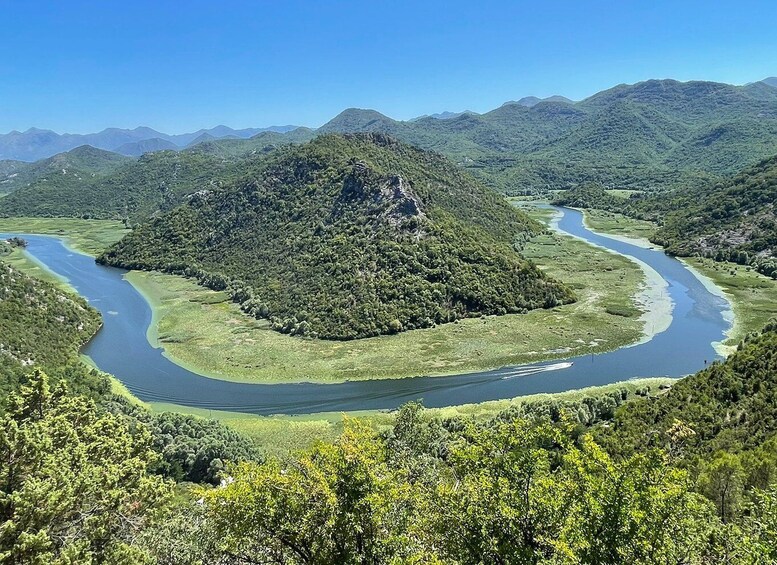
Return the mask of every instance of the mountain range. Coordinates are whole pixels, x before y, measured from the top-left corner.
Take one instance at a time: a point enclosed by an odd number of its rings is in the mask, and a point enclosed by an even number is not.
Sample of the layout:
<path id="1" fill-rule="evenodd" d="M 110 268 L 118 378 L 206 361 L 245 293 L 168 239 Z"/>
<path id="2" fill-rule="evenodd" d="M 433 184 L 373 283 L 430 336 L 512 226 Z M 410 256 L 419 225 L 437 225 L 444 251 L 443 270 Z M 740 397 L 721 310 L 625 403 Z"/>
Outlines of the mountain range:
<path id="1" fill-rule="evenodd" d="M 251 128 L 236 130 L 222 125 L 209 129 L 203 129 L 189 133 L 173 135 L 162 133 L 147 127 L 138 127 L 134 129 L 109 128 L 97 133 L 85 134 L 59 134 L 50 130 L 31 128 L 23 132 L 13 131 L 6 134 L 0 134 L 0 160 L 36 161 L 84 145 L 132 156 L 137 156 L 149 150 L 170 149 L 179 149 L 203 139 L 203 136 L 210 136 L 215 139 L 228 137 L 248 138 L 265 131 L 284 133 L 293 130 L 297 126 L 274 126 L 266 128 Z"/>
<path id="2" fill-rule="evenodd" d="M 302 127 L 255 130 L 233 130 L 223 127 L 164 138 L 148 127 L 134 130 L 106 130 L 99 135 L 105 145 L 109 139 L 126 154 L 145 157 L 136 163 L 125 162 L 115 172 L 99 163 L 78 162 L 75 166 L 59 168 L 80 173 L 51 175 L 48 168 L 15 160 L 0 161 L 0 193 L 17 193 L 0 200 L 0 215 L 91 215 L 137 219 L 178 201 L 184 194 L 227 182 L 239 171 L 240 163 L 282 145 L 303 143 L 321 135 L 335 133 L 380 132 L 415 146 L 443 154 L 490 187 L 507 194 L 535 194 L 595 182 L 605 188 L 631 188 L 646 192 L 676 189 L 694 190 L 722 182 L 739 172 L 777 154 L 777 89 L 767 80 L 742 86 L 696 81 L 652 80 L 630 85 L 619 85 L 576 103 L 555 97 L 544 100 L 526 98 L 482 114 L 467 112 L 443 119 L 429 116 L 410 121 L 397 121 L 372 109 L 346 109 L 316 130 Z M 63 136 L 34 129 L 34 135 L 69 143 L 93 139 L 89 136 Z M 103 154 L 110 166 L 122 162 Z M 129 135 L 147 139 L 127 140 Z"/>

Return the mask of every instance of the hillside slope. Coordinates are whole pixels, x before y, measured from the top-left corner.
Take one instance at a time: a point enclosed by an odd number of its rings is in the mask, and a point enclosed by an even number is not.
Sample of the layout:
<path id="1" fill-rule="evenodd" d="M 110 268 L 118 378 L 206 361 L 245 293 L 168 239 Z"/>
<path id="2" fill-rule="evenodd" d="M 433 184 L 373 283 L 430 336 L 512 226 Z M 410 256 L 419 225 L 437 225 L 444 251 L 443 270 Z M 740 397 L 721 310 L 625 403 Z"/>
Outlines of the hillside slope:
<path id="1" fill-rule="evenodd" d="M 649 446 L 671 449 L 679 421 L 694 433 L 686 433 L 682 442 L 684 450 L 694 454 L 709 454 L 719 450 L 754 449 L 777 434 L 777 323 L 773 322 L 761 334 L 749 337 L 725 362 L 717 362 L 697 373 L 677 381 L 667 393 L 646 401 L 628 403 L 619 409 L 612 427 L 599 434 L 610 450 L 617 453 L 631 453 L 643 450 Z"/>
<path id="2" fill-rule="evenodd" d="M 106 153 L 118 158 L 117 165 L 101 172 L 84 173 L 81 169 L 70 168 L 57 164 L 76 150 L 27 166 L 17 177 L 27 177 L 33 175 L 31 169 L 50 162 L 56 165 L 46 165 L 42 173 L 36 173 L 32 181 L 0 200 L 0 216 L 83 217 L 105 219 L 126 219 L 133 223 L 144 220 L 159 209 L 168 209 L 179 203 L 183 196 L 199 190 L 214 188 L 233 178 L 238 159 L 193 149 L 179 152 L 171 151 L 160 151 L 144 154 L 137 160 L 87 147 L 92 152 Z"/>
<path id="3" fill-rule="evenodd" d="M 17 389 L 33 365 L 47 369 L 54 379 L 65 378 L 75 390 L 94 392 L 107 389 L 108 382 L 81 364 L 78 359 L 78 349 L 94 335 L 101 323 L 99 314 L 80 297 L 64 292 L 50 284 L 28 276 L 0 260 L 0 413 L 3 400 L 10 391 Z M 4 241 L 0 241 L 0 259 L 12 252 L 12 247 Z"/>
<path id="4" fill-rule="evenodd" d="M 574 299 L 570 290 L 545 276 L 514 250 L 520 242 L 543 229 L 442 157 L 400 143 L 384 135 L 362 134 L 353 136 L 322 136 L 305 145 L 285 148 L 256 163 L 257 168 L 226 190 L 205 190 L 193 195 L 185 204 L 137 228 L 100 258 L 108 264 L 189 274 L 216 288 L 230 287 L 233 297 L 251 314 L 272 319 L 276 330 L 331 339 L 358 338 L 429 326 L 472 315 L 520 312 L 539 307 L 551 307 Z"/>
<path id="5" fill-rule="evenodd" d="M 124 156 L 85 145 L 33 163 L 24 163 L 16 161 L 0 161 L 0 191 L 9 193 L 28 188 L 43 194 L 50 190 L 69 189 L 81 186 L 97 177 L 109 174 L 133 160 Z"/>
<path id="6" fill-rule="evenodd" d="M 700 255 L 752 265 L 763 274 L 777 276 L 777 156 L 762 162 L 731 179 L 699 194 L 679 195 L 665 199 L 673 210 L 665 216 L 663 225 L 653 238 L 655 242 L 665 246 L 669 252 L 679 255 Z"/>

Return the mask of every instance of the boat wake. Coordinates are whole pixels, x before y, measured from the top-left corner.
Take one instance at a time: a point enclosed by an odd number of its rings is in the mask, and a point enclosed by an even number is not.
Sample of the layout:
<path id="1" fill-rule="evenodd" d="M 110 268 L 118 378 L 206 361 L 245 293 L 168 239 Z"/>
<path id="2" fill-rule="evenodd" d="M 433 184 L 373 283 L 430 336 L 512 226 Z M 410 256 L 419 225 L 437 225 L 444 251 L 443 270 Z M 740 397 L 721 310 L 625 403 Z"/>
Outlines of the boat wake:
<path id="1" fill-rule="evenodd" d="M 574 364 L 571 362 L 560 362 L 544 365 L 534 365 L 522 366 L 503 376 L 502 380 L 512 379 L 513 378 L 531 375 L 543 372 L 553 371 L 565 369 L 570 367 Z"/>

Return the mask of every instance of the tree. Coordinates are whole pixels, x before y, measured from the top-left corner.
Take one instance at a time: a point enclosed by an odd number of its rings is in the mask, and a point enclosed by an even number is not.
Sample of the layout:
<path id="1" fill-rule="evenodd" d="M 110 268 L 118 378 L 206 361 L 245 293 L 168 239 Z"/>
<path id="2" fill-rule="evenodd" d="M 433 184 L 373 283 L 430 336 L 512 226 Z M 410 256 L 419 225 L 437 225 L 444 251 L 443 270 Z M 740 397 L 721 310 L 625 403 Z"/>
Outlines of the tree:
<path id="1" fill-rule="evenodd" d="M 224 553 L 240 558 L 246 562 L 313 565 L 342 564 L 435 563 L 435 559 L 418 546 L 419 536 L 410 533 L 421 507 L 420 500 L 405 478 L 405 471 L 391 468 L 387 463 L 384 445 L 374 433 L 363 425 L 349 420 L 342 436 L 334 445 L 320 444 L 294 462 L 284 464 L 272 458 L 263 464 L 243 463 L 233 468 L 223 487 L 202 493 Z"/>
<path id="2" fill-rule="evenodd" d="M 721 451 L 716 454 L 702 472 L 699 479 L 700 490 L 716 505 L 720 519 L 725 523 L 730 521 L 736 516 L 741 500 L 745 473 L 738 456 L 730 453 Z"/>
<path id="3" fill-rule="evenodd" d="M 170 485 L 160 478 L 146 473 L 155 456 L 150 446 L 150 434 L 141 426 L 132 432 L 124 420 L 116 416 L 99 412 L 92 401 L 69 395 L 63 384 L 51 391 L 45 374 L 36 370 L 18 393 L 10 395 L 7 413 L 0 423 L 0 561 L 11 563 L 50 564 L 81 563 L 134 563 L 143 560 L 142 552 L 133 543 L 135 536 L 148 526 L 155 510 L 163 504 L 171 493 Z"/>

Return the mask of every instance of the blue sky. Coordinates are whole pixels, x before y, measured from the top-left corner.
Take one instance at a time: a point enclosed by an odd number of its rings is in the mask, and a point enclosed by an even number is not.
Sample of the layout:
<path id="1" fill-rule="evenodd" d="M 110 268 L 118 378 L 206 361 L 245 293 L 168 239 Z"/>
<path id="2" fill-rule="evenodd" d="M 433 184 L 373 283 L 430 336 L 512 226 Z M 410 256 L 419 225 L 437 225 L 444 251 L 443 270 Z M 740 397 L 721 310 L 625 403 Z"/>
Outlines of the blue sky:
<path id="1" fill-rule="evenodd" d="M 0 133 L 33 126 L 71 132 L 87 132 L 109 127 L 150 126 L 173 134 L 223 123 L 236 128 L 285 124 L 318 126 L 346 107 L 372 108 L 399 119 L 446 110 L 487 111 L 512 98 L 560 94 L 579 100 L 601 89 L 651 78 L 701 79 L 741 84 L 777 74 L 777 1 L 605 1 L 504 2 L 302 1 L 164 0 L 68 1 L 0 0 Z"/>

